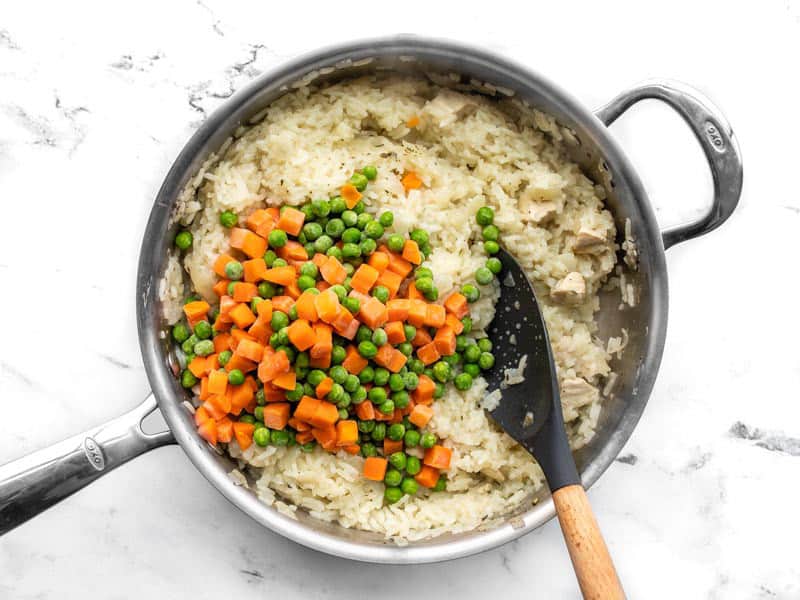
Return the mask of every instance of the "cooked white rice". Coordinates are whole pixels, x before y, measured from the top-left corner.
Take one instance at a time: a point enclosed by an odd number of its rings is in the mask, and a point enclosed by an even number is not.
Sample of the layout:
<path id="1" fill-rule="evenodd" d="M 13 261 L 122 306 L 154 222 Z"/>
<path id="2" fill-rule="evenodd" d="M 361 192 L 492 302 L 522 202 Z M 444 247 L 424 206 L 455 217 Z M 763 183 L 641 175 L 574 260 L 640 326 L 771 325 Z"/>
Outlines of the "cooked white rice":
<path id="1" fill-rule="evenodd" d="M 284 96 L 265 111 L 264 118 L 209 161 L 183 194 L 176 217 L 194 233 L 194 246 L 181 263 L 173 255 L 160 291 L 167 320 L 174 322 L 180 315 L 184 268 L 195 291 L 214 303 L 212 261 L 228 249 L 227 232 L 219 223 L 219 212 L 231 209 L 243 217 L 259 206 L 296 205 L 333 194 L 355 169 L 367 164 L 377 164 L 379 175 L 366 191 L 367 210 L 374 213 L 390 208 L 395 216 L 394 228 L 402 233 L 420 225 L 430 233 L 434 250 L 428 262 L 443 298 L 451 288 L 473 281 L 474 272 L 485 260 L 474 215 L 481 205 L 492 205 L 505 247 L 516 256 L 535 285 L 547 324 L 563 389 L 563 406 L 572 447 L 581 447 L 592 437 L 600 411 L 599 385 L 609 373 L 610 348 L 592 337 L 597 328 L 593 317 L 599 306 L 597 293 L 615 263 L 614 224 L 598 189 L 562 152 L 557 126 L 551 118 L 514 100 L 495 101 L 445 90 L 426 80 L 405 78 L 353 80 L 322 89 L 304 87 Z M 234 442 L 229 452 L 261 470 L 257 485 L 260 498 L 287 513 L 300 506 L 317 518 L 380 533 L 396 540 L 408 540 L 488 526 L 529 502 L 544 484 L 542 472 L 529 454 L 489 423 L 482 407 L 500 401 L 498 394 L 487 395 L 485 381 L 479 377 L 467 393 L 451 388 L 435 405 L 435 415 L 429 427 L 454 451 L 446 492 L 407 496 L 393 506 L 383 506 L 382 485 L 361 477 L 362 457 L 253 445 L 243 454 Z M 556 304 L 549 291 L 570 272 L 579 272 L 586 284 L 585 300 L 576 304 Z M 482 299 L 471 306 L 477 337 L 491 320 L 501 285 L 482 288 Z M 588 251 L 572 252 L 581 230 L 591 230 L 602 239 Z M 425 187 L 405 193 L 399 178 L 410 169 L 421 175 Z M 405 123 L 413 115 L 421 116 L 421 125 L 410 130 Z"/>

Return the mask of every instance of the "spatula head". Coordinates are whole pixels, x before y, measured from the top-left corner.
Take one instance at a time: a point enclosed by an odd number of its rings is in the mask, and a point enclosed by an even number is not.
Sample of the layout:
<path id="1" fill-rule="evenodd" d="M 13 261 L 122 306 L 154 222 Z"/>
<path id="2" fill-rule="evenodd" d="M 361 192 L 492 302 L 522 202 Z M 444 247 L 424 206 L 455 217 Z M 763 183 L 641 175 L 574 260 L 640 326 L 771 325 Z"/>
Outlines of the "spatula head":
<path id="1" fill-rule="evenodd" d="M 502 248 L 497 256 L 504 267 L 498 276 L 501 283 L 501 294 L 496 306 L 495 317 L 488 330 L 495 356 L 495 365 L 486 375 L 490 391 L 501 389 L 502 399 L 497 407 L 490 412 L 493 419 L 512 437 L 535 456 L 543 468 L 552 489 L 556 480 L 561 486 L 577 481 L 577 475 L 565 434 L 556 372 L 546 327 L 532 285 L 516 260 Z M 518 368 L 523 360 L 521 376 L 525 379 L 521 383 L 507 384 L 505 370 Z"/>

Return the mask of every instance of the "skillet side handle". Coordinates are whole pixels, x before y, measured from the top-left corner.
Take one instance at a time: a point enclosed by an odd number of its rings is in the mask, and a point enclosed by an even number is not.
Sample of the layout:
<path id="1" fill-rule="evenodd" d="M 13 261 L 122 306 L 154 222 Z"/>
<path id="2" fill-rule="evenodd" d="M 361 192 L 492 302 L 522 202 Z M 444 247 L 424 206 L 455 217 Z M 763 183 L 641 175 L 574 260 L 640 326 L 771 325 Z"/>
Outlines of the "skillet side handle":
<path id="1" fill-rule="evenodd" d="M 624 600 L 625 595 L 609 553 L 583 487 L 579 483 L 559 488 L 552 493 L 553 499 L 562 531 L 584 600 Z"/>
<path id="2" fill-rule="evenodd" d="M 148 436 L 141 428 L 141 421 L 158 407 L 152 392 L 140 405 L 112 421 L 0 466 L 0 535 L 4 534 L 122 464 L 149 450 L 175 442 L 170 430 Z"/>
<path id="3" fill-rule="evenodd" d="M 603 107 L 596 111 L 596 115 L 605 125 L 609 125 L 633 105 L 644 99 L 657 99 L 667 104 L 679 114 L 689 126 L 702 148 L 708 162 L 713 177 L 714 193 L 711 208 L 705 215 L 695 221 L 669 228 L 662 233 L 664 248 L 667 249 L 678 243 L 707 233 L 718 227 L 729 218 L 737 206 L 742 191 L 743 170 L 741 154 L 731 127 L 718 108 L 698 91 L 681 83 L 663 80 L 655 80 L 641 84 L 623 92 Z"/>

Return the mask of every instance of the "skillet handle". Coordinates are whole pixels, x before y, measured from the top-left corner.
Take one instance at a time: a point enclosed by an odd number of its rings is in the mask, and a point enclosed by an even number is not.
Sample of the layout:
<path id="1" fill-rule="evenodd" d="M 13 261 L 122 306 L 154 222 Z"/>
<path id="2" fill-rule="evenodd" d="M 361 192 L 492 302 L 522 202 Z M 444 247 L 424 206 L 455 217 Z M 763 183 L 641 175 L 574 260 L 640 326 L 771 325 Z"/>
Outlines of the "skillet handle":
<path id="1" fill-rule="evenodd" d="M 109 422 L 13 461 L 0 466 L 0 535 L 4 534 L 122 464 L 149 450 L 175 442 L 170 430 L 151 435 L 145 433 L 141 427 L 142 420 L 158 407 L 152 392 L 143 402 L 132 410 Z"/>
<path id="2" fill-rule="evenodd" d="M 713 177 L 714 193 L 711 208 L 705 215 L 695 221 L 672 227 L 664 231 L 662 235 L 665 250 L 678 243 L 707 233 L 718 227 L 730 217 L 737 205 L 741 194 L 743 175 L 742 159 L 738 145 L 730 125 L 720 111 L 698 91 L 681 83 L 663 80 L 647 81 L 623 92 L 594 113 L 605 125 L 609 125 L 633 105 L 644 99 L 657 99 L 667 104 L 679 114 L 689 126 L 703 149 Z"/>
<path id="3" fill-rule="evenodd" d="M 584 600 L 624 600 L 625 595 L 608 550 L 593 513 L 583 486 L 579 483 L 562 487 L 552 492 L 552 498 L 555 505 L 560 525 L 579 584 Z"/>

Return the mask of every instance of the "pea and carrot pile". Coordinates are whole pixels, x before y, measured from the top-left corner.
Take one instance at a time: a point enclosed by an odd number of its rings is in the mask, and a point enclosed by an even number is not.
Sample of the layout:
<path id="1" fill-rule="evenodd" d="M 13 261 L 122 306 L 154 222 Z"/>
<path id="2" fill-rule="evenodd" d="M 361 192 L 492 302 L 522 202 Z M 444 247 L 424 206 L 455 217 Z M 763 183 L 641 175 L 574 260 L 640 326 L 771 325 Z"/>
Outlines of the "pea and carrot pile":
<path id="1" fill-rule="evenodd" d="M 199 385 L 199 404 L 194 417 L 200 435 L 211 444 L 237 442 L 240 448 L 297 445 L 308 453 L 318 446 L 333 453 L 339 450 L 364 456 L 363 476 L 385 484 L 385 501 L 393 503 L 422 486 L 437 491 L 444 490 L 452 453 L 426 427 L 434 414 L 433 402 L 442 396 L 449 381 L 459 390 L 469 390 L 476 375 L 495 364 L 490 340 L 469 338 L 472 327 L 468 304 L 480 298 L 479 288 L 469 283 L 440 301 L 431 269 L 421 266 L 432 250 L 427 231 L 417 228 L 407 236 L 388 232 L 395 218 L 388 210 L 376 218 L 366 212 L 362 193 L 378 173 L 373 165 L 356 172 L 334 198 L 313 201 L 299 208 L 287 206 L 254 210 L 240 228 L 237 214 L 225 210 L 219 221 L 230 230 L 231 254 L 219 255 L 214 264 L 219 308 L 193 296 L 183 305 L 187 322 L 174 325 L 172 335 L 187 357 L 180 383 L 188 389 Z M 484 249 L 490 256 L 498 251 L 492 208 L 482 207 L 475 217 L 483 229 Z M 475 274 L 476 283 L 486 286 L 500 270 L 500 261 L 492 257 Z M 181 231 L 174 240 L 180 250 L 192 247 L 191 232 Z M 403 177 L 407 190 L 422 185 L 418 177 Z M 424 452 L 406 452 L 419 446 Z"/>

